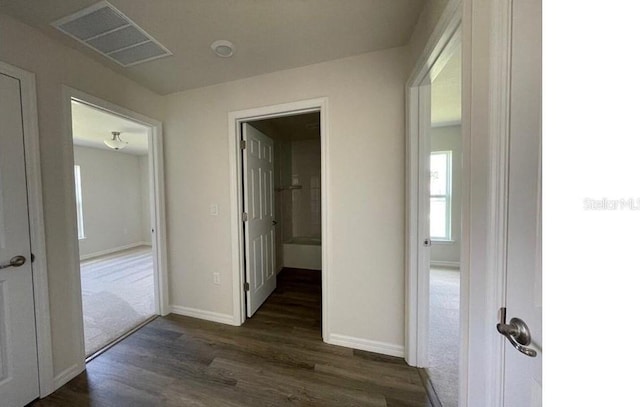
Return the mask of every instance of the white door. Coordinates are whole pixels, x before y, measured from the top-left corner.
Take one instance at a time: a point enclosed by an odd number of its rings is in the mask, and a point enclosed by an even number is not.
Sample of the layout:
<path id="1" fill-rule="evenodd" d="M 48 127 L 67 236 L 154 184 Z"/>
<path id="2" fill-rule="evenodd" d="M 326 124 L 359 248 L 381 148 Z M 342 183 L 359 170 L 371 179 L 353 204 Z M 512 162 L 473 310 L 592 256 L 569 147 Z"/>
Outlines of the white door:
<path id="1" fill-rule="evenodd" d="M 541 47 L 542 41 L 541 0 L 514 0 L 513 5 L 511 107 L 508 224 L 508 235 L 506 301 L 506 322 L 515 316 L 525 322 L 531 334 L 531 343 L 525 347 L 536 350 L 536 357 L 527 356 L 506 341 L 504 380 L 505 387 L 504 402 L 505 407 L 542 406 L 542 313 L 541 224 L 540 166 L 541 160 L 541 104 L 542 80 Z"/>
<path id="2" fill-rule="evenodd" d="M 26 181 L 20 85 L 19 79 L 0 74 L 0 268 L 0 339 L 0 405 L 10 407 L 24 405 L 39 397 L 33 288 Z"/>
<path id="3" fill-rule="evenodd" d="M 247 147 L 243 149 L 243 175 L 244 211 L 247 215 L 244 223 L 245 243 L 245 276 L 248 286 L 246 290 L 247 306 L 247 317 L 251 317 L 268 297 L 276 287 L 275 258 L 274 194 L 274 188 L 273 141 L 268 137 L 247 123 L 243 123 L 242 135 Z"/>

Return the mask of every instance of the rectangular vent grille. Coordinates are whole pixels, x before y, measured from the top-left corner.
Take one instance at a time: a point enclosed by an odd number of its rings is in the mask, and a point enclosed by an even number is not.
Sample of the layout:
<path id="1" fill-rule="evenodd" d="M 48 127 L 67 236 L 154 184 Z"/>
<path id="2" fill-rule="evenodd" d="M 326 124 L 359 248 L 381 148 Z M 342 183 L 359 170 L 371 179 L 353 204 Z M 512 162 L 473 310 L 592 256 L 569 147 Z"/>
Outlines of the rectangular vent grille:
<path id="1" fill-rule="evenodd" d="M 102 1 L 90 7 L 58 20 L 52 23 L 54 27 L 117 63 L 125 67 L 131 66 L 173 54 L 122 13 L 106 1 Z"/>

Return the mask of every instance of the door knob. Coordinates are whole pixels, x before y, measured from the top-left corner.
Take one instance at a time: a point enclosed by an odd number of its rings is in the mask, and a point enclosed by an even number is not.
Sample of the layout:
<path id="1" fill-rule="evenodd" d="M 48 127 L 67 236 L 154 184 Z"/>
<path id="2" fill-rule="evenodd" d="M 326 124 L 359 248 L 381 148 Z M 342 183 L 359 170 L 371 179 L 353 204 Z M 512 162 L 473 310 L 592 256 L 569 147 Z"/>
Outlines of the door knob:
<path id="1" fill-rule="evenodd" d="M 272 221 L 272 225 L 274 225 L 274 226 L 278 224 L 278 222 L 274 220 Z"/>
<path id="2" fill-rule="evenodd" d="M 522 320 L 518 318 L 512 318 L 509 322 L 509 324 L 506 323 L 506 308 L 500 308 L 500 321 L 496 327 L 499 333 L 506 337 L 512 345 L 520 352 L 530 357 L 537 357 L 537 352 L 533 349 L 526 347 L 531 344 L 531 336 L 530 331 L 526 323 Z"/>
<path id="3" fill-rule="evenodd" d="M 0 269 L 3 269 L 11 267 L 19 267 L 23 265 L 26 261 L 26 257 L 20 255 L 18 256 L 14 256 L 13 259 L 12 257 L 8 263 L 2 264 L 0 265 Z"/>

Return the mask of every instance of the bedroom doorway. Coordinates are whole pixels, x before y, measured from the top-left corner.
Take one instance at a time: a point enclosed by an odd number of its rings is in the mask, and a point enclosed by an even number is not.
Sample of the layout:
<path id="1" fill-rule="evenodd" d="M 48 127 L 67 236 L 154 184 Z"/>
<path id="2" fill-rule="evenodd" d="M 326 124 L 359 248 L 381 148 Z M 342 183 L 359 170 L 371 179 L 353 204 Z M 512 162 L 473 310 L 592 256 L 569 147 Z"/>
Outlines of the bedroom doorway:
<path id="1" fill-rule="evenodd" d="M 91 360 L 120 340 L 164 312 L 163 303 L 166 299 L 163 266 L 164 241 L 162 219 L 158 217 L 161 199 L 157 186 L 161 175 L 158 170 L 156 130 L 153 124 L 109 110 L 91 101 L 70 97 L 70 116 L 73 144 L 76 220 L 83 318 L 84 358 Z"/>

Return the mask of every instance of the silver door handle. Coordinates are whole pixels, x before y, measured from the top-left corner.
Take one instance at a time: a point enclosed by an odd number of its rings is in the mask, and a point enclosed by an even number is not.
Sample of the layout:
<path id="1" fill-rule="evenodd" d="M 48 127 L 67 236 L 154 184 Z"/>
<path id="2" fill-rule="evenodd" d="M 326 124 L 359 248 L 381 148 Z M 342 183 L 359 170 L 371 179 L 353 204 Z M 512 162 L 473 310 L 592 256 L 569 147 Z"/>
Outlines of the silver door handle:
<path id="1" fill-rule="evenodd" d="M 0 265 L 0 269 L 3 269 L 11 267 L 19 267 L 23 265 L 26 261 L 26 257 L 20 255 L 19 256 L 15 256 L 7 263 Z"/>
<path id="2" fill-rule="evenodd" d="M 531 335 L 528 327 L 524 321 L 518 318 L 512 318 L 507 325 L 506 322 L 506 308 L 500 308 L 500 321 L 496 327 L 499 333 L 506 337 L 514 348 L 515 348 L 520 352 L 530 357 L 537 357 L 537 352 L 533 349 L 526 347 L 531 344 Z"/>

